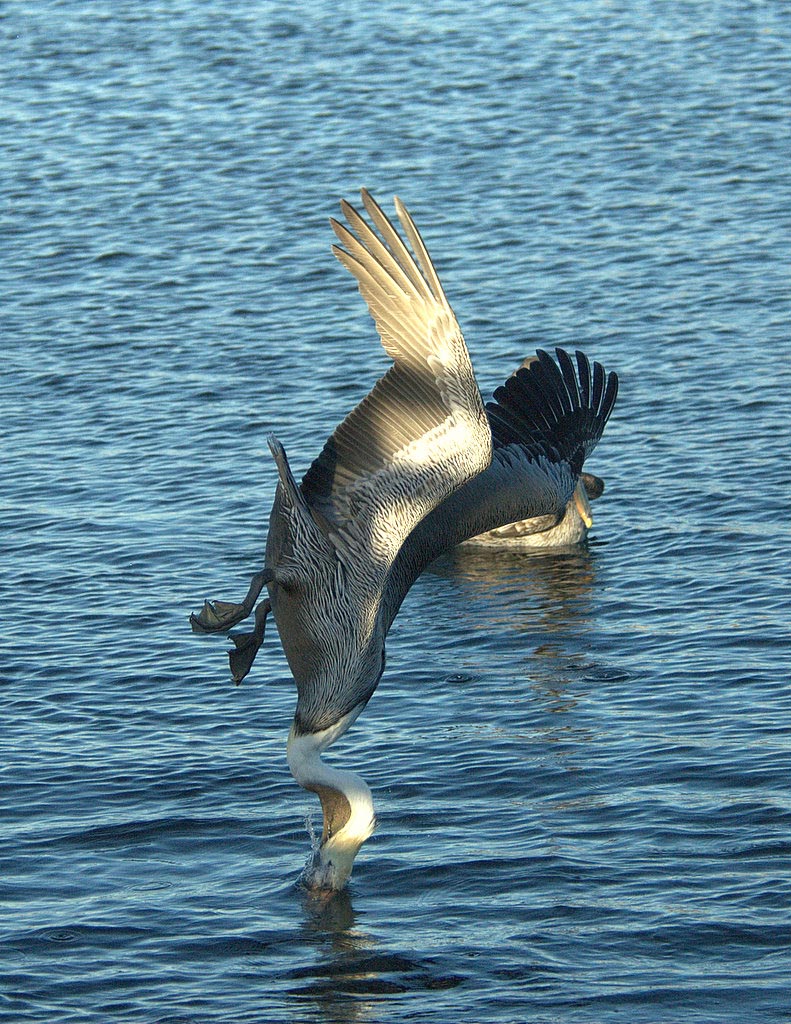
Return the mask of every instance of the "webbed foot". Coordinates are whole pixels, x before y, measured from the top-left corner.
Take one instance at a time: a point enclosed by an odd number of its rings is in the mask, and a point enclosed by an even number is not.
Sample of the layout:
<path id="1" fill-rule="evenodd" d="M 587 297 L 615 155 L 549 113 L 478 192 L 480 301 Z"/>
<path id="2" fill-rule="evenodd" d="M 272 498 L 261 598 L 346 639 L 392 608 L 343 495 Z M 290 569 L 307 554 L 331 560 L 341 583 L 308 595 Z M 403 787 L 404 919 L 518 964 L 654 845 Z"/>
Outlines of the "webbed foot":
<path id="1" fill-rule="evenodd" d="M 190 614 L 190 623 L 194 632 L 201 633 L 212 633 L 226 631 L 247 617 L 250 613 L 263 587 L 271 579 L 271 575 L 268 571 L 264 570 L 252 576 L 250 587 L 242 603 L 234 603 L 222 601 L 206 601 L 199 614 Z"/>
<path id="2" fill-rule="evenodd" d="M 190 614 L 190 622 L 193 632 L 200 633 L 211 633 L 225 631 L 244 619 L 250 612 L 241 604 L 219 601 L 211 602 L 207 600 L 199 614 Z"/>
<path id="3" fill-rule="evenodd" d="M 235 645 L 235 649 L 228 651 L 231 673 L 235 682 L 238 686 L 249 672 L 264 638 L 266 619 L 271 607 L 270 599 L 265 599 L 256 607 L 255 620 L 255 627 L 254 632 L 229 634 Z"/>

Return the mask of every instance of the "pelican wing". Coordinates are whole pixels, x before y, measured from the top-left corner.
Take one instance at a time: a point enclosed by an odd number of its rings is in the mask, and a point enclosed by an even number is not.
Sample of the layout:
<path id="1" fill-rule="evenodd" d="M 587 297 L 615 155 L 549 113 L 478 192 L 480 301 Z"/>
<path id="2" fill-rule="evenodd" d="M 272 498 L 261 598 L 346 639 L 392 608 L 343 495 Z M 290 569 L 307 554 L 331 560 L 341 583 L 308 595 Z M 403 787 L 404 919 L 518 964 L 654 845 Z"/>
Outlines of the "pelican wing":
<path id="1" fill-rule="evenodd" d="M 486 408 L 496 448 L 515 443 L 537 447 L 549 454 L 553 451 L 577 473 L 598 443 L 614 406 L 618 390 L 618 376 L 613 372 L 607 373 L 601 363 L 594 361 L 593 366 L 582 351 L 575 351 L 576 366 L 567 352 L 557 347 L 555 362 L 547 352 L 540 350 L 496 390 Z"/>
<path id="2" fill-rule="evenodd" d="M 367 396 L 336 429 L 302 481 L 301 490 L 309 506 L 327 523 L 328 535 L 347 564 L 362 555 L 385 571 L 414 526 L 432 509 L 489 464 L 492 450 L 491 434 L 463 336 L 417 228 L 405 207 L 395 199 L 397 215 L 410 247 L 368 192 L 361 194 L 371 225 L 347 202 L 341 204 L 348 226 L 331 222 L 341 244 L 333 247 L 334 253 L 355 277 L 393 365 Z"/>
<path id="3" fill-rule="evenodd" d="M 548 517 L 547 527 L 555 524 L 574 492 L 576 478 L 567 463 L 553 461 L 544 455 L 523 445 L 514 444 L 495 448 L 490 466 L 451 495 L 418 524 L 402 546 L 387 578 L 381 612 L 385 629 L 389 629 L 404 598 L 417 578 L 432 561 L 464 540 L 518 519 Z"/>

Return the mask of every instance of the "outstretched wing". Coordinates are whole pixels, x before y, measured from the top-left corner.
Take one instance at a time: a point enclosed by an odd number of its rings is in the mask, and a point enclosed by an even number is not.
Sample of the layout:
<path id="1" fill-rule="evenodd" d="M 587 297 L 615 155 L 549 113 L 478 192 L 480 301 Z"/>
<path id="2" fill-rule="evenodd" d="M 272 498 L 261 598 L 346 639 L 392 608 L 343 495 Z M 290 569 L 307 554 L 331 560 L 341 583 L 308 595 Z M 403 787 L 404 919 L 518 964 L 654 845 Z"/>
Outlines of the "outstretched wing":
<path id="1" fill-rule="evenodd" d="M 495 390 L 492 400 L 485 405 L 495 446 L 499 448 L 510 444 L 537 445 L 548 454 L 557 453 L 556 461 L 567 462 L 574 473 L 579 474 L 584 462 L 598 443 L 614 406 L 618 389 L 618 378 L 614 372 L 607 373 L 601 363 L 594 361 L 593 366 L 582 351 L 575 351 L 575 364 L 565 350 L 556 348 L 557 363 L 544 350 L 537 350 L 536 356 L 530 358 L 500 387 Z"/>
<path id="2" fill-rule="evenodd" d="M 327 523 L 328 533 L 342 559 L 348 564 L 361 557 L 384 572 L 415 525 L 455 490 L 490 464 L 492 448 L 491 433 L 463 336 L 417 228 L 398 198 L 394 205 L 407 242 L 365 189 L 361 197 L 371 225 L 347 202 L 341 204 L 348 226 L 331 221 L 341 244 L 333 247 L 334 253 L 355 277 L 393 366 L 366 397 L 336 429 L 302 481 L 301 490 L 309 506 Z"/>
<path id="3" fill-rule="evenodd" d="M 583 352 L 576 350 L 574 362 L 564 349 L 555 348 L 557 363 L 541 349 L 498 388 L 486 406 L 495 448 L 491 466 L 443 504 L 436 514 L 453 521 L 452 530 L 461 540 L 511 524 L 562 513 L 575 488 L 584 463 L 599 442 L 618 395 L 618 376 L 613 372 L 607 373 L 600 362 L 591 363 Z"/>

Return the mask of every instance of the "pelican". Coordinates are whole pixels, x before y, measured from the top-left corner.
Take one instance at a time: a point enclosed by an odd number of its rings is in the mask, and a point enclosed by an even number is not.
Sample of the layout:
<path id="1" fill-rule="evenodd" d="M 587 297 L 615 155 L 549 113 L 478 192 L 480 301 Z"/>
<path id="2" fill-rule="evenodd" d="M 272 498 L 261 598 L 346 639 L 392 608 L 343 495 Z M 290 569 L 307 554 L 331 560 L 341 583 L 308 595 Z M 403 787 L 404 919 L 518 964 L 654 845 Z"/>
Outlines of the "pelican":
<path id="1" fill-rule="evenodd" d="M 525 519 L 496 528 L 468 539 L 462 543 L 469 546 L 516 549 L 545 550 L 571 547 L 581 544 L 586 538 L 593 521 L 590 501 L 600 496 L 604 489 L 604 480 L 589 473 L 582 473 L 572 496 L 559 520 L 555 517 L 538 517 Z"/>
<path id="2" fill-rule="evenodd" d="M 545 517 L 546 524 L 559 522 L 578 485 L 583 462 L 600 438 L 617 394 L 617 377 L 582 355 L 537 353 L 536 362 L 508 379 L 485 409 L 463 336 L 417 227 L 398 197 L 394 200 L 401 233 L 366 190 L 361 193 L 368 220 L 346 201 L 340 203 L 346 224 L 330 220 L 338 240 L 332 251 L 355 278 L 393 365 L 334 432 L 299 484 L 282 445 L 273 435 L 267 440 L 279 474 L 262 568 L 253 578 L 242 602 L 209 601 L 189 619 L 195 632 L 224 632 L 256 611 L 253 632 L 231 635 L 235 646 L 229 653 L 232 675 L 238 684 L 248 672 L 262 642 L 268 615 L 272 613 L 297 690 L 297 704 L 287 743 L 287 762 L 297 783 L 318 795 L 324 815 L 321 839 L 301 877 L 310 889 L 337 890 L 347 884 L 356 854 L 375 827 L 372 791 L 359 775 L 327 765 L 320 756 L 351 727 L 374 693 L 385 667 L 385 638 L 405 596 L 424 568 L 442 552 L 472 536 L 523 519 Z M 268 596 L 255 605 L 265 586 Z"/>
<path id="3" fill-rule="evenodd" d="M 559 521 L 553 517 L 529 518 L 506 524 L 470 538 L 463 542 L 467 546 L 544 551 L 552 549 L 573 547 L 584 542 L 593 523 L 593 518 L 590 502 L 601 496 L 605 488 L 605 482 L 599 477 L 587 472 L 582 472 L 572 497 Z M 528 356 L 513 373 L 525 368 L 535 368 L 540 361 L 537 356 Z"/>

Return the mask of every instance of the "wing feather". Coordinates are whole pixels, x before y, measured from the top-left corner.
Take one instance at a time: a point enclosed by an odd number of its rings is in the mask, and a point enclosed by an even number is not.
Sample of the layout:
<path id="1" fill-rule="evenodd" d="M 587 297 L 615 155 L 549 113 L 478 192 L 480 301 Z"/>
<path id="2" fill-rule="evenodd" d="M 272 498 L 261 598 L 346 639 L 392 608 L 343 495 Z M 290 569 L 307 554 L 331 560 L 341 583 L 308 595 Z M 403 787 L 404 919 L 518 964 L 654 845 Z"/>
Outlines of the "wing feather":
<path id="1" fill-rule="evenodd" d="M 353 276 L 373 318 L 384 348 L 395 362 L 367 396 L 335 430 L 302 481 L 301 488 L 307 502 L 328 525 L 329 537 L 338 539 L 337 549 L 345 553 L 356 550 L 384 571 L 416 523 L 454 491 L 486 467 L 491 459 L 491 433 L 462 333 L 421 236 L 406 208 L 396 198 L 396 210 L 406 241 L 367 191 L 361 195 L 370 223 L 346 201 L 340 205 L 347 223 L 331 222 L 339 243 L 332 250 Z"/>
<path id="2" fill-rule="evenodd" d="M 524 365 L 495 391 L 492 401 L 486 404 L 496 447 L 516 443 L 539 445 L 547 452 L 553 449 L 578 472 L 600 439 L 617 397 L 618 379 L 615 373 L 607 373 L 600 363 L 594 361 L 593 368 L 584 353 L 576 351 L 576 373 L 570 356 L 561 349 L 556 349 L 557 365 L 548 353 L 538 350 L 537 358 Z"/>

